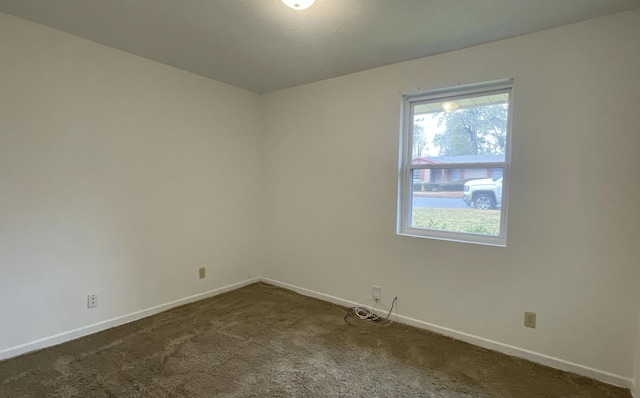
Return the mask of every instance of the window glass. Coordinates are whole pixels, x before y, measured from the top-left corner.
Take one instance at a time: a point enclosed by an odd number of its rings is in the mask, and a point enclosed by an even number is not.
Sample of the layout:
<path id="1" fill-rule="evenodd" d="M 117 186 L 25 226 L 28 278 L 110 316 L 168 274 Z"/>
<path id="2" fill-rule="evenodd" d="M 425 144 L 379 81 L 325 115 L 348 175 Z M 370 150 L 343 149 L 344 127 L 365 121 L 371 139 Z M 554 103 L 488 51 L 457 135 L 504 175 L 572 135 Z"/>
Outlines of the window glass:
<path id="1" fill-rule="evenodd" d="M 506 245 L 506 200 L 505 189 L 508 175 L 511 81 L 502 81 L 405 97 L 405 115 L 401 153 L 402 163 L 399 203 L 398 233 L 406 235 L 501 245 Z"/>

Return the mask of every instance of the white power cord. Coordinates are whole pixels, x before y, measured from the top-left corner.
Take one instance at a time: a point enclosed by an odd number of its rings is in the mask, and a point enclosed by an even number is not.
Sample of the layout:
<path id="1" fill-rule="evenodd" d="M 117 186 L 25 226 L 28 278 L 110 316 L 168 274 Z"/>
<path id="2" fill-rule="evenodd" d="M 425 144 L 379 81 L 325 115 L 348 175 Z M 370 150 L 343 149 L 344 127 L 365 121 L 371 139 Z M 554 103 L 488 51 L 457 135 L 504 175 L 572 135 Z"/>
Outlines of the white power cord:
<path id="1" fill-rule="evenodd" d="M 395 296 L 390 309 L 378 299 L 366 299 L 362 301 L 355 306 L 349 309 L 347 314 L 344 318 L 345 322 L 349 323 L 346 318 L 350 317 L 354 317 L 367 322 L 380 326 L 390 326 L 393 322 L 393 318 L 390 318 L 392 312 L 395 306 L 396 312 L 396 318 L 397 316 L 397 307 L 395 304 L 397 300 Z M 380 315 L 376 314 L 376 310 L 379 305 L 382 305 L 387 313 L 383 323 L 376 323 L 384 319 Z M 363 304 L 369 302 L 374 302 L 373 306 L 367 306 Z"/>

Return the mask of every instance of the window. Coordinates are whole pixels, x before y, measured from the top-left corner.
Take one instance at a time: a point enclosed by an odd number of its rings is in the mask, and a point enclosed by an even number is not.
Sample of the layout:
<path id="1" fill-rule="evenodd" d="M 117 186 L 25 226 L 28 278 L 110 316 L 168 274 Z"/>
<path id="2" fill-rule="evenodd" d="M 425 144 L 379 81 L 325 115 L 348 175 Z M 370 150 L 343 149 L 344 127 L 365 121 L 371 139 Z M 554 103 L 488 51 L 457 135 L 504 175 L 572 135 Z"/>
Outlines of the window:
<path id="1" fill-rule="evenodd" d="M 499 246 L 506 246 L 507 193 L 510 157 L 510 122 L 513 81 L 509 79 L 440 90 L 403 97 L 403 117 L 400 160 L 398 214 L 398 234 L 402 235 L 485 244 Z"/>

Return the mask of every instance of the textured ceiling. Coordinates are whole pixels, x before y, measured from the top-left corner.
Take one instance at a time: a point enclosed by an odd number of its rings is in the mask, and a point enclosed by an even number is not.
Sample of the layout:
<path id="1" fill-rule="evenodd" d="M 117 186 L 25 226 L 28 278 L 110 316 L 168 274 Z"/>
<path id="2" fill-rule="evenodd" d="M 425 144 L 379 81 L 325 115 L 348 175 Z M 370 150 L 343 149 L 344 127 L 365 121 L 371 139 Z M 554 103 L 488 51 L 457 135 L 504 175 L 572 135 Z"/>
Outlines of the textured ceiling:
<path id="1" fill-rule="evenodd" d="M 563 25 L 640 7 L 640 0 L 317 0 L 315 5 L 304 11 L 289 10 L 280 0 L 0 0 L 0 11 L 45 25 L 150 59 L 258 93 L 264 93 L 407 60 L 454 50 Z"/>

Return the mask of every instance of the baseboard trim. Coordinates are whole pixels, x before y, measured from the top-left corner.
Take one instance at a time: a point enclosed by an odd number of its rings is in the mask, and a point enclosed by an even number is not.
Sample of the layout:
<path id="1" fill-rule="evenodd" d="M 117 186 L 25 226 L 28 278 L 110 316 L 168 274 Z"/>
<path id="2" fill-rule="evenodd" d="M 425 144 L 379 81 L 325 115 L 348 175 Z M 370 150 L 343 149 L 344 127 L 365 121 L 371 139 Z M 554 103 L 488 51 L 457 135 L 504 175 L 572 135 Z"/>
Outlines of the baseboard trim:
<path id="1" fill-rule="evenodd" d="M 271 279 L 254 277 L 250 279 L 145 309 L 30 342 L 5 349 L 0 351 L 0 360 L 6 359 L 59 344 L 160 313 L 175 307 L 218 295 L 261 281 L 291 290 L 304 295 L 347 307 L 356 306 L 358 303 L 330 295 Z M 478 346 L 535 362 L 557 369 L 574 373 L 625 388 L 629 388 L 635 398 L 640 398 L 635 390 L 636 384 L 633 379 L 546 355 L 441 326 L 402 315 L 398 315 L 396 320 L 401 323 L 427 330 Z"/>
<path id="2" fill-rule="evenodd" d="M 0 360 L 7 359 L 33 351 L 56 345 L 88 335 L 154 315 L 172 308 L 197 301 L 231 291 L 257 282 L 260 279 L 256 277 L 243 281 L 218 288 L 152 307 L 75 329 L 5 349 L 0 351 Z"/>
<path id="3" fill-rule="evenodd" d="M 430 331 L 481 347 L 538 363 L 557 369 L 574 373 L 624 388 L 629 388 L 632 392 L 635 385 L 634 380 L 630 378 L 575 363 L 518 347 L 502 343 L 474 335 L 405 316 L 399 314 L 395 320 L 401 323 Z M 344 306 L 350 307 L 359 304 L 354 302 L 294 285 L 267 278 L 260 278 L 261 281 L 291 290 L 301 294 Z"/>

